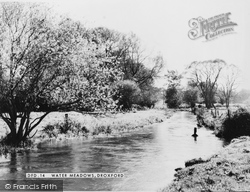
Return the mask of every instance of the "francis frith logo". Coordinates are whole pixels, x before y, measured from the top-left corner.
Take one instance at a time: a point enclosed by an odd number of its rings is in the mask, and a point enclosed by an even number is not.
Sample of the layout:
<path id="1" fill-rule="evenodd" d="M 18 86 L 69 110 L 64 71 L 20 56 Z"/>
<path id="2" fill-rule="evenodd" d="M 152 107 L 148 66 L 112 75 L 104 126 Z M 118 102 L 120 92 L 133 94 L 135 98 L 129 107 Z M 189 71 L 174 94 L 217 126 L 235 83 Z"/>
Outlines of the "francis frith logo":
<path id="1" fill-rule="evenodd" d="M 189 25 L 192 29 L 188 32 L 188 36 L 191 40 L 195 40 L 199 38 L 204 37 L 207 41 L 210 40 L 214 39 L 220 36 L 232 33 L 233 31 L 234 33 L 234 27 L 238 25 L 237 24 L 231 21 L 229 16 L 232 14 L 229 11 L 228 13 L 224 13 L 207 19 L 201 18 L 203 17 L 194 18 L 190 20 L 189 21 Z"/>

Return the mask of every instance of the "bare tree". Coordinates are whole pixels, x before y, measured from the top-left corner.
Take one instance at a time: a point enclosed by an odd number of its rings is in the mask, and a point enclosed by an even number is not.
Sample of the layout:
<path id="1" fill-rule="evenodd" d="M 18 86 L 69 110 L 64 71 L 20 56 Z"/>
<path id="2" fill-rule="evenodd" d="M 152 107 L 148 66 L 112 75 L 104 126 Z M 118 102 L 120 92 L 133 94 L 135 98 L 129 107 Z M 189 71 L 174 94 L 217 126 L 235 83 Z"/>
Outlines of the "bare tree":
<path id="1" fill-rule="evenodd" d="M 145 89 L 143 88 L 147 87 L 152 84 L 155 78 L 157 77 L 161 70 L 164 66 L 164 61 L 163 56 L 159 55 L 153 58 L 149 58 L 149 56 L 145 56 L 145 52 L 144 51 L 141 47 L 140 42 L 136 35 L 132 34 L 131 36 L 124 37 L 122 45 L 122 49 L 123 51 L 122 53 L 120 63 L 121 61 L 122 70 L 124 73 L 124 79 L 127 79 L 135 81 L 139 86 L 139 87 Z M 147 67 L 146 64 L 148 61 L 149 65 Z"/>
<path id="2" fill-rule="evenodd" d="M 239 77 L 239 69 L 234 65 L 229 65 L 225 67 L 222 72 L 220 81 L 219 92 L 220 92 L 222 97 L 225 102 L 227 108 L 229 107 L 230 101 L 233 96 L 233 94 L 237 85 L 237 81 Z"/>
<path id="3" fill-rule="evenodd" d="M 190 80 L 198 87 L 201 92 L 203 98 L 205 103 L 206 107 L 209 108 L 213 107 L 214 97 L 216 93 L 217 89 L 217 83 L 222 70 L 226 65 L 225 61 L 218 59 L 214 60 L 212 60 L 197 62 L 198 61 L 193 62 L 189 65 L 187 69 L 191 71 L 191 76 Z"/>

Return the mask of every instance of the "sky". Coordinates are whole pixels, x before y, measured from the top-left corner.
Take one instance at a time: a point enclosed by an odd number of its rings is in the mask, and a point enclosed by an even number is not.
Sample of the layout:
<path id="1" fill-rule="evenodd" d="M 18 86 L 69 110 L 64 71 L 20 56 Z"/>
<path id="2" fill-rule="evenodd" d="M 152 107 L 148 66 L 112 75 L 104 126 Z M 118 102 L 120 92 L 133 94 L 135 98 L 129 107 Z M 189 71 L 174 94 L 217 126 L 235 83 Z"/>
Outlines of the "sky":
<path id="1" fill-rule="evenodd" d="M 59 0 L 49 0 L 49 4 L 56 12 L 66 15 L 71 18 L 82 22 L 88 27 L 97 27 L 101 26 L 125 33 L 133 32 L 138 36 L 146 53 L 153 55 L 160 54 L 164 57 L 166 64 L 163 74 L 168 70 L 177 70 L 181 73 L 187 65 L 195 61 L 202 61 L 207 60 L 222 59 L 228 64 L 235 64 L 241 71 L 239 88 L 243 88 L 250 89 L 250 10 L 250 0 L 156 0 Z M 192 40 L 187 36 L 190 29 L 189 23 L 189 19 L 201 17 L 207 19 L 230 11 L 230 20 L 238 25 L 234 27 L 234 33 L 219 37 L 211 41 L 206 41 L 204 37 L 196 40 Z"/>

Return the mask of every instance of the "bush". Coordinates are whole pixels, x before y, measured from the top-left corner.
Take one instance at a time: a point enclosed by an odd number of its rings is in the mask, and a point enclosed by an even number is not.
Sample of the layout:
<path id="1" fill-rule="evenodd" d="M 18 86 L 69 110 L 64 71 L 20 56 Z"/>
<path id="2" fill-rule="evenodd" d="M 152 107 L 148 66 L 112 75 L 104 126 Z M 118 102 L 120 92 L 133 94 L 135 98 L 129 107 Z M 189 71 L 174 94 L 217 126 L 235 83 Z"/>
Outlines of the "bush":
<path id="1" fill-rule="evenodd" d="M 56 123 L 52 125 L 50 124 L 44 127 L 43 132 L 44 133 L 50 138 L 55 137 L 55 138 L 58 137 L 58 134 L 66 134 L 70 131 L 74 136 L 77 136 L 81 134 L 85 134 L 89 132 L 89 130 L 84 126 L 80 123 L 79 123 L 68 119 L 61 123 Z"/>
<path id="2" fill-rule="evenodd" d="M 234 138 L 236 138 L 242 136 L 250 136 L 250 114 L 247 110 L 243 108 L 239 108 L 238 110 L 233 113 L 233 114 L 228 116 L 224 121 L 222 125 L 222 136 L 227 140 L 231 140 Z"/>
<path id="3" fill-rule="evenodd" d="M 111 130 L 110 125 L 99 125 L 101 126 L 97 126 L 94 130 L 92 134 L 93 135 L 99 135 L 100 133 L 107 134 L 111 134 L 112 132 L 112 128 Z"/>
<path id="4" fill-rule="evenodd" d="M 188 90 L 184 91 L 183 100 L 185 103 L 189 104 L 191 108 L 195 107 L 195 103 L 199 102 L 198 101 L 198 91 L 195 89 L 186 89 Z"/>
<path id="5" fill-rule="evenodd" d="M 181 97 L 176 87 L 169 87 L 166 91 L 166 95 L 165 99 L 166 98 L 165 102 L 166 102 L 168 107 L 171 108 L 178 108 L 181 103 Z"/>
<path id="6" fill-rule="evenodd" d="M 138 99 L 140 100 L 136 103 L 136 104 L 142 107 L 146 107 L 151 108 L 154 106 L 157 101 L 156 95 L 155 97 L 152 93 L 148 92 L 150 91 L 144 91 L 146 92 L 142 92 L 142 93 Z"/>
<path id="7" fill-rule="evenodd" d="M 56 128 L 55 130 L 56 125 L 52 125 L 48 124 L 50 125 L 46 125 L 42 131 L 44 133 L 50 138 L 53 137 L 57 137 L 57 133 Z"/>
<path id="8" fill-rule="evenodd" d="M 118 105 L 121 106 L 122 109 L 131 109 L 132 105 L 132 104 L 136 104 L 138 99 L 139 99 L 140 95 L 140 89 L 137 84 L 133 81 L 129 80 L 125 80 L 120 82 L 117 84 L 118 93 L 119 97 L 118 101 Z"/>

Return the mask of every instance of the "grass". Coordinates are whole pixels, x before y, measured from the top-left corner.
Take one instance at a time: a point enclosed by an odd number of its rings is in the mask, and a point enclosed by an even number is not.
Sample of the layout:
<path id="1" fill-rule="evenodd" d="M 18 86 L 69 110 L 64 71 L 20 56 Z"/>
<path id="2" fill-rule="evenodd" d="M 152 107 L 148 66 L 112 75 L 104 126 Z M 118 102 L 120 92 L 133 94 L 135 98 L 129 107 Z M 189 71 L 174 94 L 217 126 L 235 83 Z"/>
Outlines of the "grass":
<path id="1" fill-rule="evenodd" d="M 203 117 L 204 122 L 204 126 L 212 130 L 214 130 L 215 136 L 223 138 L 224 136 L 223 123 L 226 119 L 228 115 L 228 110 L 224 107 L 219 107 L 221 108 L 217 108 L 217 113 L 216 117 L 215 117 L 212 115 L 211 110 L 206 110 L 203 116 L 204 118 Z M 250 114 L 250 106 L 243 105 L 245 106 L 237 105 L 232 105 L 230 108 L 230 113 L 232 117 L 233 115 L 236 111 L 242 107 L 244 107 Z M 213 112 L 214 110 L 212 108 Z"/>
<path id="2" fill-rule="evenodd" d="M 53 123 L 50 121 L 40 132 L 40 137 L 47 137 L 47 136 L 59 138 L 66 138 L 82 136 L 89 137 L 93 137 L 113 134 L 119 134 L 123 132 L 126 132 L 134 130 L 153 123 L 157 123 L 161 122 L 165 119 L 171 115 L 171 111 L 166 112 L 168 111 L 152 109 L 151 110 L 134 112 L 125 113 L 111 114 L 96 116 L 80 114 L 75 112 L 69 112 L 68 115 L 70 123 L 70 129 L 64 134 L 60 131 L 60 127 L 64 127 L 63 122 L 65 120 L 60 119 L 59 121 Z M 57 116 L 65 117 L 64 116 L 65 113 L 59 113 L 61 114 L 56 113 Z M 44 135 L 44 128 L 53 131 L 47 131 L 47 134 Z M 51 133 L 54 131 L 53 135 Z"/>
<path id="3" fill-rule="evenodd" d="M 90 138 L 93 137 L 120 134 L 123 132 L 129 132 L 147 125 L 154 123 L 158 123 L 171 116 L 172 112 L 171 110 L 161 109 L 149 109 L 149 110 L 133 112 L 113 114 L 97 115 L 84 114 L 82 113 L 72 111 L 70 112 L 53 112 L 48 115 L 37 127 L 31 134 L 31 135 L 36 131 L 38 132 L 32 140 L 32 143 L 37 144 L 44 141 L 54 139 L 59 140 L 80 137 L 86 137 Z M 65 114 L 68 114 L 68 116 L 70 127 L 69 129 L 65 131 L 64 126 L 65 118 Z M 32 119 L 42 115 L 42 113 L 39 112 L 30 114 Z M 5 130 L 5 131 L 0 132 L 0 136 L 5 136 L 6 134 L 7 126 Z M 0 124 L 6 126 L 1 119 L 0 120 Z"/>
<path id="4" fill-rule="evenodd" d="M 198 161 L 198 163 L 194 165 L 181 169 L 176 172 L 174 181 L 168 186 L 161 191 L 164 192 L 175 192 L 179 191 L 186 192 L 214 192 L 245 191 L 250 191 L 250 137 L 244 136 L 237 139 L 232 140 L 230 145 L 226 147 L 219 153 L 204 161 Z"/>
<path id="5" fill-rule="evenodd" d="M 212 130 L 214 130 L 215 135 L 219 137 L 221 137 L 222 129 L 222 124 L 225 119 L 227 116 L 227 110 L 222 108 L 223 109 L 218 109 L 218 112 L 216 117 L 213 116 L 211 112 L 212 111 L 207 110 L 204 114 L 203 116 L 204 126 Z"/>

